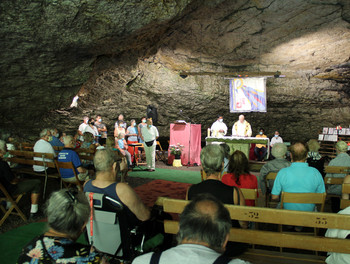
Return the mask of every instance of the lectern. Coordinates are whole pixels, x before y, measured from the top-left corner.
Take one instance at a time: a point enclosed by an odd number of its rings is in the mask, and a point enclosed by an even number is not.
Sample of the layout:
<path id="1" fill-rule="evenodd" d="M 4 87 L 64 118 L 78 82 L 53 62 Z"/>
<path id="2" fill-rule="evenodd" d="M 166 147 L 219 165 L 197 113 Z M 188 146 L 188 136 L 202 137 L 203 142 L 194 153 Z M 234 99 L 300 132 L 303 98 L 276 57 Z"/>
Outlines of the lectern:
<path id="1" fill-rule="evenodd" d="M 183 123 L 174 123 L 170 124 L 170 140 L 169 145 L 175 145 L 179 143 L 184 146 L 181 157 L 181 161 L 182 165 L 193 165 L 195 164 L 200 165 L 201 140 L 201 124 L 194 124 L 182 122 Z M 170 154 L 170 150 L 168 150 L 168 162 L 172 163 L 174 157 Z"/>

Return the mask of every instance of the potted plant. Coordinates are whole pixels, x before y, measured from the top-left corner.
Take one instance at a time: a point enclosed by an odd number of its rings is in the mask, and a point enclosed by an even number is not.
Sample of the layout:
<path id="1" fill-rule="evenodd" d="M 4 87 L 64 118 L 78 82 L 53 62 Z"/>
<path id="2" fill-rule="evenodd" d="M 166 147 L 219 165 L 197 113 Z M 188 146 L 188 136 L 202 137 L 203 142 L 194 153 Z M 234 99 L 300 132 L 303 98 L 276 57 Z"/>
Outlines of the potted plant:
<path id="1" fill-rule="evenodd" d="M 179 143 L 175 144 L 177 145 L 170 145 L 169 148 L 171 154 L 175 156 L 175 159 L 180 159 L 181 157 L 182 150 L 184 149 L 184 146 Z"/>

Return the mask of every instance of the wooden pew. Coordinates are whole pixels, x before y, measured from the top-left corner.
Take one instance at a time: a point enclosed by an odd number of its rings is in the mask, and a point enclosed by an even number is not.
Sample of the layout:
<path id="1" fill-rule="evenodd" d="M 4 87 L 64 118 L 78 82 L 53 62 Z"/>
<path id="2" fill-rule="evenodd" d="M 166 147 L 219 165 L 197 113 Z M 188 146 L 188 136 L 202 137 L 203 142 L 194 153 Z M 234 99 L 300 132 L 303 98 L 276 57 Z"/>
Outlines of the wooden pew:
<path id="1" fill-rule="evenodd" d="M 45 197 L 48 178 L 53 178 L 60 179 L 58 172 L 56 173 L 50 174 L 45 171 L 49 168 L 56 168 L 54 161 L 54 155 L 51 153 L 42 153 L 30 151 L 10 150 L 9 153 L 13 156 L 7 159 L 7 160 L 11 162 L 16 163 L 20 165 L 28 165 L 24 167 L 12 168 L 12 171 L 17 174 L 20 173 L 27 174 L 35 176 L 45 177 L 43 196 Z M 37 165 L 45 167 L 44 173 L 34 172 L 32 165 Z M 33 160 L 34 156 L 42 159 L 40 160 Z M 45 161 L 45 159 L 49 159 L 53 161 Z"/>
<path id="2" fill-rule="evenodd" d="M 225 205 L 229 211 L 232 219 L 262 223 L 290 225 L 302 226 L 316 228 L 330 228 L 350 230 L 350 215 L 344 215 L 329 213 L 308 212 L 243 206 Z M 230 233 L 229 240 L 239 242 L 267 246 L 289 248 L 300 250 L 320 251 L 329 252 L 350 253 L 350 240 L 344 239 L 322 237 L 305 235 L 301 233 L 295 234 L 289 234 L 277 232 L 247 229 L 231 228 Z M 261 250 L 251 249 L 237 257 L 249 261 L 255 264 L 270 263 L 324 263 L 325 257 L 306 254 L 292 253 L 282 253 L 269 250 Z M 165 212 L 170 213 L 181 213 L 189 201 L 166 198 L 162 198 L 161 200 Z M 165 233 L 176 234 L 178 231 L 178 221 L 168 220 L 164 220 Z"/>
<path id="3" fill-rule="evenodd" d="M 325 173 L 329 173 L 344 174 L 350 174 L 350 167 L 342 166 L 325 166 Z"/>
<path id="4" fill-rule="evenodd" d="M 265 206 L 268 207 L 274 207 L 274 209 L 277 205 L 277 202 L 273 202 L 271 199 L 271 193 L 272 189 L 268 189 L 268 184 L 270 180 L 275 180 L 276 176 L 277 176 L 278 172 L 270 172 L 266 175 L 265 182 L 266 189 L 265 202 Z M 272 205 L 274 206 L 271 206 Z"/>
<path id="5" fill-rule="evenodd" d="M 350 199 L 343 199 L 343 198 L 342 196 L 340 203 L 340 209 L 344 209 L 349 206 L 350 206 Z M 348 194 L 350 197 L 350 183 L 343 183 L 342 186 L 342 194 Z"/>

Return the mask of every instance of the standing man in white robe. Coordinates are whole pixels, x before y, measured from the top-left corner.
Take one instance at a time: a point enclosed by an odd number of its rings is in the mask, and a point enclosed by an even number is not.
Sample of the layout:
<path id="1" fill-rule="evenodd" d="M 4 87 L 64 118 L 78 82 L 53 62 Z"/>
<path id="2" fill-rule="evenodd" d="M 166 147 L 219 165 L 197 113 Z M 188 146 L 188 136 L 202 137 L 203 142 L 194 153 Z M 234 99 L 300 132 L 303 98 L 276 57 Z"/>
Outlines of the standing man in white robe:
<path id="1" fill-rule="evenodd" d="M 222 137 L 226 135 L 227 133 L 227 127 L 225 123 L 223 121 L 223 116 L 221 115 L 219 115 L 217 121 L 214 122 L 211 127 L 211 135 L 214 137 Z"/>

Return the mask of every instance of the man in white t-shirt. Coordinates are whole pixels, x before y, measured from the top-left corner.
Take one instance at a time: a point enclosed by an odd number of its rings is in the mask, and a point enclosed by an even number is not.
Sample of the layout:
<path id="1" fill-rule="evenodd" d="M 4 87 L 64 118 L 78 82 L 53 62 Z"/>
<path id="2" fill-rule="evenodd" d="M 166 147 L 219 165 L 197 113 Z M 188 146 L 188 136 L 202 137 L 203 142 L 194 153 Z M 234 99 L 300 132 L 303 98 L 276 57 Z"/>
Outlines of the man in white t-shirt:
<path id="1" fill-rule="evenodd" d="M 280 136 L 278 131 L 275 131 L 274 137 L 272 137 L 270 143 L 270 147 L 272 148 L 274 144 L 279 143 L 283 143 L 283 140 Z"/>
<path id="2" fill-rule="evenodd" d="M 51 133 L 49 129 L 43 129 L 40 133 L 40 138 L 35 144 L 33 150 L 34 152 L 47 153 L 51 153 L 55 155 L 53 156 L 56 156 L 55 152 L 52 146 L 49 142 L 51 139 Z M 34 165 L 33 166 L 33 170 L 36 172 L 45 172 L 45 170 L 44 166 Z M 54 168 L 48 168 L 46 171 L 49 173 L 57 172 L 58 171 Z M 34 157 L 34 160 L 37 160 L 42 161 L 42 158 L 38 157 Z M 45 161 L 50 162 L 54 161 L 50 159 L 45 159 Z"/>
<path id="3" fill-rule="evenodd" d="M 151 124 L 153 124 L 152 119 L 153 118 L 149 118 L 148 120 L 147 118 L 147 126 L 142 127 L 141 132 L 141 137 L 144 142 L 144 146 L 146 157 L 147 167 L 148 171 L 152 172 L 155 171 L 155 163 L 156 141 L 159 136 L 159 133 L 156 127 Z"/>
<path id="4" fill-rule="evenodd" d="M 78 129 L 79 138 L 82 142 L 84 140 L 83 137 L 84 132 L 86 132 L 86 128 L 90 125 L 88 125 L 89 117 L 85 116 L 83 119 L 83 123 L 81 124 L 80 125 Z"/>
<path id="5" fill-rule="evenodd" d="M 179 227 L 179 231 L 177 235 L 178 245 L 162 252 L 144 254 L 134 259 L 133 264 L 151 263 L 170 264 L 178 263 L 185 264 L 219 263 L 240 264 L 248 264 L 248 262 L 238 259 L 231 259 L 221 253 L 225 251 L 226 245 L 228 241 L 231 225 L 231 221 L 229 212 L 219 200 L 210 194 L 206 193 L 197 196 L 186 206 L 180 216 Z M 152 263 L 150 261 L 152 257 Z"/>

